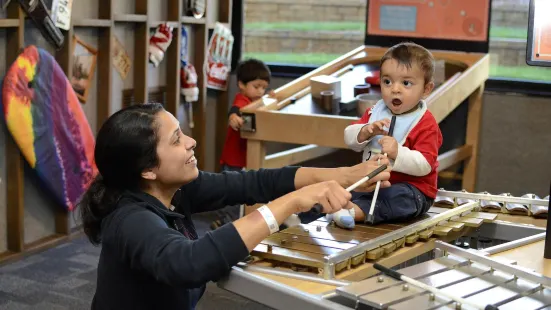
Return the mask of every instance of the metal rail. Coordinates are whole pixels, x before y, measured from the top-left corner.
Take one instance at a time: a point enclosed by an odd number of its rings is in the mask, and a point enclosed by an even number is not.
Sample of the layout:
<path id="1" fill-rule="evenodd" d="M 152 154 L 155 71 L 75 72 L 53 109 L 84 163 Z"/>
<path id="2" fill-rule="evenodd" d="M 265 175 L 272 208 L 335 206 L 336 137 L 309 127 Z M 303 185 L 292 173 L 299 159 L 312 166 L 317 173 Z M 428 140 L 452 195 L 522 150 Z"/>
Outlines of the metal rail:
<path id="1" fill-rule="evenodd" d="M 471 193 L 460 191 L 450 191 L 439 189 L 436 195 L 442 197 L 459 198 L 477 200 L 493 201 L 497 202 L 514 203 L 525 205 L 549 206 L 549 200 L 539 199 L 524 198 L 520 197 L 499 195 L 495 195 L 487 193 Z"/>

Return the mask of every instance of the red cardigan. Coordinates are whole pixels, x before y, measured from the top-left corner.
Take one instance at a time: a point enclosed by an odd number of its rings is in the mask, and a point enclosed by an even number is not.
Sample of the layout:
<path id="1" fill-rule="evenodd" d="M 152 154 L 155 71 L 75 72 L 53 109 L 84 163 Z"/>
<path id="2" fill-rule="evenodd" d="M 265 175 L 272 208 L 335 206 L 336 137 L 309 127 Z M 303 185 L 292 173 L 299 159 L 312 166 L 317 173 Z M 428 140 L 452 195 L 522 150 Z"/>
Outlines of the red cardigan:
<path id="1" fill-rule="evenodd" d="M 431 167 L 431 172 L 424 176 L 419 177 L 406 174 L 399 172 L 391 172 L 390 180 L 391 184 L 398 183 L 408 183 L 416 187 L 428 197 L 434 199 L 437 192 L 437 183 L 438 151 L 442 144 L 443 138 L 437 122 L 431 112 L 427 110 L 416 125 L 410 131 L 403 145 L 411 150 L 419 151 L 425 158 Z M 353 124 L 367 124 L 371 115 L 368 108 L 360 120 L 353 122 Z"/>

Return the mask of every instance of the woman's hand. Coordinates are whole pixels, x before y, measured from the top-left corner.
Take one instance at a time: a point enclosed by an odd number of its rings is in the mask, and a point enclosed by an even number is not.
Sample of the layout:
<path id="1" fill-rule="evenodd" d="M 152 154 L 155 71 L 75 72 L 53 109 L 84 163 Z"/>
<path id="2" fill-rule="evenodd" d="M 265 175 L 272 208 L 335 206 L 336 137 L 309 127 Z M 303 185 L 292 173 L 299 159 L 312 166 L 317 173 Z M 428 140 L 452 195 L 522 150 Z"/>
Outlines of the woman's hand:
<path id="1" fill-rule="evenodd" d="M 345 167 L 339 168 L 338 172 L 339 176 L 337 179 L 341 185 L 347 187 L 353 184 L 358 181 L 362 178 L 366 176 L 374 170 L 380 166 L 377 160 L 370 160 L 361 163 L 357 165 L 350 167 Z M 380 173 L 372 179 L 371 179 L 357 187 L 354 191 L 370 191 L 374 190 L 376 185 L 377 181 L 382 181 L 380 187 L 389 187 L 391 182 L 388 182 L 390 175 L 390 162 L 385 156 L 380 159 L 380 165 L 386 164 L 388 168 L 384 171 Z"/>
<path id="2" fill-rule="evenodd" d="M 327 181 L 307 186 L 289 194 L 292 204 L 297 207 L 295 213 L 310 211 L 316 204 L 320 204 L 323 208 L 323 213 L 331 214 L 340 210 L 343 208 L 348 209 L 352 207 L 350 200 L 351 198 L 351 194 L 335 181 Z"/>

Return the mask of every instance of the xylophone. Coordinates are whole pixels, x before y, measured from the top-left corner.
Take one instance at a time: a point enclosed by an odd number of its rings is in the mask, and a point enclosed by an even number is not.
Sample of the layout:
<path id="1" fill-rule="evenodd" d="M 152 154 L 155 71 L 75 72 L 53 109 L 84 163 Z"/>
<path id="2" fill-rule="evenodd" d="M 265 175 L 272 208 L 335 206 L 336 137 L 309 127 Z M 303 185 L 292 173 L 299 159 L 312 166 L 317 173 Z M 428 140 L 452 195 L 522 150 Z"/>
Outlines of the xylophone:
<path id="1" fill-rule="evenodd" d="M 252 252 L 251 256 L 271 262 L 275 266 L 288 266 L 296 270 L 310 271 L 317 272 L 326 279 L 339 278 L 346 278 L 347 271 L 360 267 L 367 262 L 372 262 L 401 248 L 414 245 L 419 242 L 427 242 L 433 237 L 448 241 L 460 237 L 481 226 L 483 222 L 490 222 L 496 219 L 497 215 L 478 211 L 479 202 L 472 202 L 453 209 L 433 210 L 425 215 L 410 222 L 394 224 L 384 224 L 373 226 L 357 225 L 352 231 L 340 228 L 322 218 L 310 223 L 288 228 L 272 235 L 261 242 Z"/>
<path id="2" fill-rule="evenodd" d="M 217 282 L 220 287 L 277 309 L 475 309 L 457 303 L 440 295 L 435 296 L 419 288 L 382 275 L 373 265 L 378 264 L 399 269 L 402 274 L 429 285 L 433 288 L 455 292 L 458 297 L 476 302 L 482 299 L 502 309 L 543 309 L 551 304 L 551 288 L 546 288 L 549 278 L 533 272 L 527 272 L 521 268 L 510 269 L 512 261 L 495 260 L 492 255 L 511 252 L 511 259 L 542 257 L 543 245 L 534 253 L 520 247 L 532 242 L 543 242 L 545 221 L 537 218 L 507 213 L 484 212 L 483 201 L 497 201 L 504 203 L 528 205 L 530 210 L 535 210 L 534 205 L 547 209 L 550 202 L 540 199 L 446 191 L 440 190 L 439 199 L 451 198 L 453 208 L 432 207 L 426 215 L 409 222 L 371 226 L 357 225 L 352 231 L 340 228 L 322 218 L 312 222 L 283 230 L 268 237 L 252 251 L 250 259 L 235 267 L 228 277 Z M 465 250 L 448 243 L 463 236 L 490 238 L 506 242 L 480 251 L 472 249 Z M 537 271 L 545 273 L 545 261 Z M 505 273 L 510 275 L 503 279 L 494 277 Z M 523 285 L 531 280 L 532 286 Z"/>

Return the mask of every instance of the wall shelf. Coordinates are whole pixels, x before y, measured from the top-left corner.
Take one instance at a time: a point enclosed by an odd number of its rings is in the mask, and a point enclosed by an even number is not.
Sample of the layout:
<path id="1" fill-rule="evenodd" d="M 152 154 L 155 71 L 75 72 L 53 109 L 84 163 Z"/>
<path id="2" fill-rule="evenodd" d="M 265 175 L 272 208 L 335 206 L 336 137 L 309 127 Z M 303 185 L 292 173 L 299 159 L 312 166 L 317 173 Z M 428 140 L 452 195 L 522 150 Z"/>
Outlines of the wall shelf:
<path id="1" fill-rule="evenodd" d="M 147 15 L 139 14 L 115 14 L 114 17 L 114 21 L 117 22 L 128 22 L 130 23 L 135 22 L 133 23 L 147 22 Z"/>
<path id="2" fill-rule="evenodd" d="M 230 27 L 232 0 L 218 0 L 218 11 L 206 9 L 206 17 L 199 19 L 182 15 L 182 0 L 162 0 L 166 8 L 160 16 L 151 10 L 157 3 L 151 0 L 131 0 L 132 4 L 127 14 L 115 14 L 115 0 L 98 0 L 97 14 L 87 15 L 85 19 L 73 14 L 70 30 L 63 32 L 65 39 L 64 45 L 54 53 L 57 62 L 68 77 L 72 76 L 73 58 L 73 36 L 76 28 L 96 28 L 92 35 L 97 37 L 96 100 L 87 102 L 87 107 L 93 105 L 96 112 L 96 130 L 98 130 L 106 119 L 115 112 L 112 93 L 121 89 L 112 89 L 116 72 L 113 68 L 112 52 L 116 26 L 129 26 L 133 37 L 133 43 L 121 42 L 134 45 L 132 57 L 132 97 L 135 102 L 148 102 L 149 92 L 148 79 L 152 71 L 161 72 L 165 75 L 163 86 L 165 90 L 164 100 L 165 110 L 177 116 L 183 99 L 180 93 L 180 52 L 182 28 L 185 26 L 190 35 L 190 61 L 196 68 L 198 75 L 199 100 L 195 102 L 193 115 L 195 126 L 191 131 L 193 138 L 199 142 L 195 151 L 197 157 L 203 159 L 199 161 L 199 169 L 204 170 L 207 155 L 207 127 L 212 125 L 212 116 L 207 116 L 207 91 L 206 76 L 202 69 L 208 53 L 208 36 L 207 21 L 220 21 Z M 68 218 L 75 215 L 64 210 L 61 206 L 54 211 L 55 228 L 50 235 L 31 242 L 25 242 L 25 216 L 27 212 L 24 199 L 26 194 L 24 168 L 24 160 L 17 146 L 10 135 L 6 132 L 5 154 L 0 154 L 6 158 L 6 182 L 10 184 L 6 189 L 6 239 L 7 249 L 0 253 L 0 262 L 46 248 L 68 240 L 80 232 L 79 226 L 72 228 Z M 28 34 L 26 23 L 27 17 L 16 1 L 12 1 L 7 8 L 6 18 L 0 18 L 0 28 L 5 28 L 6 37 L 4 68 L 8 68 L 18 56 L 21 49 L 25 47 Z M 167 49 L 163 61 L 166 69 L 156 70 L 150 65 L 148 51 L 151 29 L 166 21 L 174 28 L 172 42 Z M 228 104 L 227 91 L 217 91 L 217 124 L 217 128 L 222 134 L 221 138 L 216 134 L 217 143 L 224 139 L 227 122 L 227 114 Z M 217 153 L 215 161 L 220 157 Z"/>
<path id="3" fill-rule="evenodd" d="M 14 28 L 19 27 L 19 20 L 17 19 L 0 19 L 0 28 Z"/>
<path id="4" fill-rule="evenodd" d="M 94 27 L 99 28 L 110 27 L 113 25 L 113 21 L 109 19 L 74 19 L 76 20 L 72 20 L 73 27 Z"/>
<path id="5" fill-rule="evenodd" d="M 189 16 L 182 16 L 181 21 L 184 24 L 206 24 L 206 18 L 203 18 L 205 17 L 199 19 Z"/>

